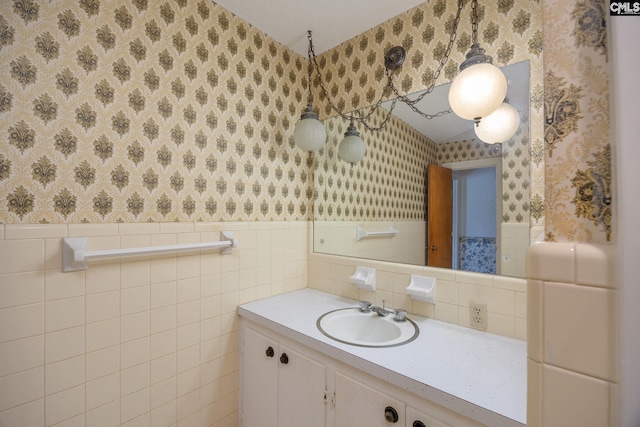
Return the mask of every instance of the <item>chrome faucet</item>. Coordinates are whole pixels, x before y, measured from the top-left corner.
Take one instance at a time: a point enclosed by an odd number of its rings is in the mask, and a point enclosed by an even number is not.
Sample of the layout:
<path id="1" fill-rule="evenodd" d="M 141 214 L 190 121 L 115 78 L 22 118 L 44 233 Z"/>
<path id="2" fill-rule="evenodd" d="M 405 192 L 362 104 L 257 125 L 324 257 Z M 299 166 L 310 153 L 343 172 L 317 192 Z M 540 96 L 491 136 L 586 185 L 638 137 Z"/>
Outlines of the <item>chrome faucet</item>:
<path id="1" fill-rule="evenodd" d="M 378 316 L 383 317 L 387 315 L 395 312 L 395 310 L 388 310 L 385 306 L 385 302 L 383 299 L 383 305 L 382 307 L 376 306 L 372 306 L 371 308 Z"/>
<path id="2" fill-rule="evenodd" d="M 374 311 L 379 317 L 384 317 L 390 314 L 394 314 L 393 320 L 400 322 L 405 321 L 407 312 L 405 310 L 397 309 L 392 309 L 386 308 L 385 301 L 386 300 L 382 300 L 382 307 L 376 306 L 367 301 L 363 301 L 359 302 L 361 312 L 367 312 Z"/>

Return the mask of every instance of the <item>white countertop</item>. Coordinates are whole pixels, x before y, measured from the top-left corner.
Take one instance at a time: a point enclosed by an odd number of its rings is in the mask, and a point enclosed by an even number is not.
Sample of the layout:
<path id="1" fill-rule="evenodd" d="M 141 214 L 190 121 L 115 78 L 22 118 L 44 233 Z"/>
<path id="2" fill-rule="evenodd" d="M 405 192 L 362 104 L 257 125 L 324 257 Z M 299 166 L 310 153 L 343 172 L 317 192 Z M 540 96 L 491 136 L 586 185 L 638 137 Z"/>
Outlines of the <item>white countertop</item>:
<path id="1" fill-rule="evenodd" d="M 326 312 L 340 308 L 358 306 L 356 301 L 310 289 L 305 289 L 238 306 L 238 314 L 324 354 L 472 419 L 493 427 L 523 427 L 526 423 L 526 342 L 491 334 L 459 326 L 413 315 L 408 316 L 419 326 L 420 333 L 416 340 L 400 346 L 385 348 L 365 348 L 337 342 L 321 333 L 316 326 L 317 318 Z"/>

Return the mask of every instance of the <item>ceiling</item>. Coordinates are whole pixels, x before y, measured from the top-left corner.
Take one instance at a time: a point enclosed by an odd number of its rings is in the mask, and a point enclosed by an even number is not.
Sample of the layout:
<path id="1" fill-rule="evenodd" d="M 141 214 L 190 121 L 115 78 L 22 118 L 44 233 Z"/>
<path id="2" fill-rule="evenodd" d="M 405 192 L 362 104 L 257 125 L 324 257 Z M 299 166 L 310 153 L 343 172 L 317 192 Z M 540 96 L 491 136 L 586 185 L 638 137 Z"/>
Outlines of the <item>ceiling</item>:
<path id="1" fill-rule="evenodd" d="M 306 57 L 308 44 L 307 31 L 311 30 L 314 35 L 314 50 L 316 54 L 322 53 L 424 2 L 424 0 L 214 0 L 218 4 L 285 46 Z M 421 117 L 404 104 L 398 102 L 393 113 L 437 143 L 474 139 L 473 125 L 471 121 L 461 119 L 452 113 L 430 120 Z M 529 74 L 528 61 L 503 68 L 509 84 L 507 96 L 509 103 L 522 113 L 529 105 Z M 431 114 L 450 109 L 448 98 L 449 84 L 437 87 L 417 105 L 421 111 Z"/>
<path id="2" fill-rule="evenodd" d="M 424 2 L 424 0 L 215 0 L 215 2 L 282 44 L 307 57 L 307 31 L 311 30 L 314 35 L 314 53 L 319 54 L 344 42 Z"/>

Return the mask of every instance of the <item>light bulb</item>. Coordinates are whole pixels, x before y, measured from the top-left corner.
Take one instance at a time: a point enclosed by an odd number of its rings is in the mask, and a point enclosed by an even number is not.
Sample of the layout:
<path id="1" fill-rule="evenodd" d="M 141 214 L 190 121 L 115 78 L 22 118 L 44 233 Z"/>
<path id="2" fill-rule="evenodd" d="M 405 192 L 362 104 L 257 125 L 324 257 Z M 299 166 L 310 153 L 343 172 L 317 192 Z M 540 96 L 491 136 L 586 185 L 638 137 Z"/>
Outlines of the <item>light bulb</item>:
<path id="1" fill-rule="evenodd" d="M 464 119 L 471 120 L 478 120 L 489 115 L 499 107 L 505 98 L 507 90 L 507 82 L 506 78 L 500 69 L 489 63 L 481 63 L 469 66 L 460 72 L 451 85 L 448 97 L 451 108 L 455 114 Z"/>
<path id="2" fill-rule="evenodd" d="M 313 152 L 320 150 L 325 146 L 327 138 L 326 130 L 318 115 L 313 108 L 311 103 L 309 103 L 301 116 L 301 120 L 295 125 L 293 136 L 296 145 L 304 151 Z"/>
<path id="3" fill-rule="evenodd" d="M 345 134 L 344 139 L 339 143 L 338 152 L 341 159 L 353 165 L 359 161 L 364 157 L 366 150 L 366 145 L 360 137 L 360 134 L 352 123 L 351 123 Z"/>
<path id="4" fill-rule="evenodd" d="M 520 118 L 517 110 L 510 104 L 504 102 L 494 112 L 487 116 L 482 118 L 478 124 L 474 128 L 476 136 L 483 142 L 492 144 L 504 142 L 514 136 L 518 129 L 520 124 Z"/>

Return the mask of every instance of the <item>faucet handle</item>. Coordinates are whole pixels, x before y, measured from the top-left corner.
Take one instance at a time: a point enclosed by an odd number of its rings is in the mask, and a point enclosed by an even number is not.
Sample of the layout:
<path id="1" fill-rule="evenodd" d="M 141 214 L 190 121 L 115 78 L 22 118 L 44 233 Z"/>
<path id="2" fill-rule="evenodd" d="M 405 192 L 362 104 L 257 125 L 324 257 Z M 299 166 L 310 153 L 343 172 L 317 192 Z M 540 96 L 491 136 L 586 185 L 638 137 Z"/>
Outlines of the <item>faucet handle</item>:
<path id="1" fill-rule="evenodd" d="M 395 309 L 395 314 L 393 320 L 399 322 L 403 322 L 406 320 L 406 316 L 407 312 L 405 310 L 397 309 L 396 311 Z"/>
<path id="2" fill-rule="evenodd" d="M 371 311 L 372 303 L 368 301 L 360 301 L 359 304 L 361 313 L 362 312 L 369 312 Z"/>

